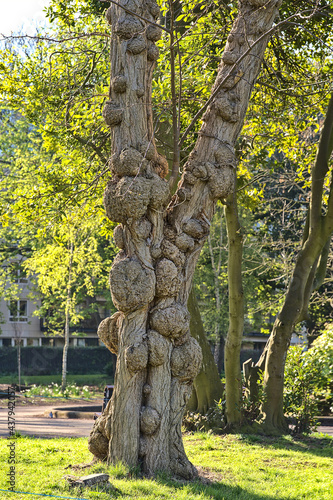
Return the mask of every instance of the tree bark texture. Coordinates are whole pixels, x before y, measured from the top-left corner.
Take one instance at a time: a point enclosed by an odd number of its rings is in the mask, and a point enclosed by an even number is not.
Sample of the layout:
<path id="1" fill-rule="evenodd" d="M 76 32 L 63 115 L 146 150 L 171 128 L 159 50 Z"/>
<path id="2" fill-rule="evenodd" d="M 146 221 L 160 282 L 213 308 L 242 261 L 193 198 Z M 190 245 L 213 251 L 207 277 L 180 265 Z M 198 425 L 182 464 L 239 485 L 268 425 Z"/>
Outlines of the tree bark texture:
<path id="1" fill-rule="evenodd" d="M 244 324 L 244 300 L 242 280 L 242 268 L 243 238 L 238 216 L 237 202 L 236 193 L 232 193 L 227 199 L 225 210 L 227 226 L 228 240 L 228 275 L 229 297 L 229 327 L 225 345 L 225 372 L 226 382 L 225 386 L 226 396 L 226 410 L 227 424 L 230 426 L 240 424 L 241 417 L 242 381 L 240 363 L 240 355 Z"/>
<path id="2" fill-rule="evenodd" d="M 159 15 L 159 9 L 154 0 L 120 0 L 120 4 L 134 13 L 129 13 L 113 3 L 105 15 L 111 25 L 111 73 L 110 96 L 103 109 L 104 119 L 111 129 L 112 151 L 110 166 L 112 177 L 105 190 L 104 203 L 108 218 L 119 223 L 114 232 L 115 242 L 121 250 L 114 261 L 110 275 L 111 294 L 118 312 L 101 323 L 98 332 L 103 342 L 118 355 L 113 396 L 104 413 L 96 422 L 89 441 L 90 450 L 98 457 L 113 462 L 122 461 L 132 466 L 140 465 L 143 472 L 149 475 L 161 470 L 190 479 L 196 475 L 196 470 L 186 457 L 181 436 L 182 416 L 191 393 L 193 381 L 201 368 L 202 356 L 198 342 L 190 336 L 190 321 L 187 304 L 194 269 L 201 249 L 207 236 L 217 200 L 228 196 L 234 189 L 236 163 L 234 145 L 241 129 L 253 85 L 259 71 L 268 36 L 259 37 L 270 28 L 276 15 L 277 1 L 248 0 L 240 3 L 240 11 L 229 36 L 213 90 L 215 96 L 207 108 L 195 147 L 187 163 L 175 194 L 171 200 L 167 180 L 167 161 L 156 152 L 151 107 L 152 72 L 159 53 L 155 43 L 161 37 L 161 29 L 154 24 Z"/>
<path id="3" fill-rule="evenodd" d="M 216 401 L 219 401 L 223 396 L 223 387 L 211 349 L 211 347 L 206 337 L 197 301 L 193 288 L 192 287 L 187 304 L 190 315 L 190 335 L 195 338 L 201 347 L 203 360 L 202 367 L 196 378 L 194 379 L 192 395 L 187 405 L 187 410 L 205 415 L 209 408 L 213 408 Z"/>
<path id="4" fill-rule="evenodd" d="M 323 267 L 327 262 L 326 255 L 327 245 L 330 240 L 333 229 L 333 180 L 331 176 L 330 193 L 326 208 L 323 197 L 325 179 L 329 169 L 329 161 L 333 148 L 333 97 L 332 95 L 329 105 L 321 135 L 316 160 L 312 170 L 312 184 L 310 206 L 304 230 L 303 244 L 298 256 L 282 308 L 274 324 L 272 332 L 258 365 L 264 365 L 264 386 L 265 400 L 262 406 L 263 419 L 267 432 L 286 429 L 286 424 L 283 412 L 283 397 L 284 369 L 287 352 L 295 325 L 305 318 L 312 290 L 316 284 L 315 279 L 318 275 L 318 284 L 323 278 Z"/>

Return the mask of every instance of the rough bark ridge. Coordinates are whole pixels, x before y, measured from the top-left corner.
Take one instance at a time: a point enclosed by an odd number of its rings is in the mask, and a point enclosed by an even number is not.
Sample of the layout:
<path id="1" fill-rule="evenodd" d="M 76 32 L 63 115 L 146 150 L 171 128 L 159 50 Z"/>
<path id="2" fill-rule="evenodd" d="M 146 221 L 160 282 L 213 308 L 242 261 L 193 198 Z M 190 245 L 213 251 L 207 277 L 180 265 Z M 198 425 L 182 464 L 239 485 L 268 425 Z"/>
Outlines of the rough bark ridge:
<path id="1" fill-rule="evenodd" d="M 111 74 L 110 97 L 102 111 L 106 122 L 111 128 L 112 152 L 110 163 L 112 178 L 106 187 L 104 202 L 108 218 L 119 223 L 114 235 L 116 243 L 121 250 L 113 264 L 110 275 L 110 284 L 113 301 L 119 312 L 101 323 L 98 333 L 110 350 L 118 353 L 114 394 L 103 415 L 97 420 L 89 440 L 90 450 L 98 457 L 113 462 L 122 461 L 133 466 L 140 464 L 144 473 L 152 474 L 161 469 L 189 479 L 195 476 L 196 470 L 187 458 L 182 444 L 181 423 L 186 403 L 191 393 L 193 380 L 199 371 L 202 360 L 200 346 L 189 334 L 189 314 L 186 306 L 195 264 L 208 232 L 216 201 L 229 195 L 234 190 L 236 162 L 233 146 L 241 129 L 253 84 L 259 72 L 267 37 L 256 40 L 271 27 L 276 14 L 277 1 L 249 0 L 240 3 L 239 14 L 230 33 L 213 91 L 215 96 L 206 111 L 196 145 L 186 165 L 176 193 L 169 204 L 169 188 L 165 180 L 167 161 L 157 153 L 154 142 L 151 103 L 152 71 L 159 52 L 155 44 L 162 32 L 155 24 L 160 11 L 154 0 L 120 0 L 119 4 L 128 10 L 113 4 L 107 11 L 107 18 L 112 27 L 111 42 Z M 254 42 L 252 50 L 238 61 Z"/>

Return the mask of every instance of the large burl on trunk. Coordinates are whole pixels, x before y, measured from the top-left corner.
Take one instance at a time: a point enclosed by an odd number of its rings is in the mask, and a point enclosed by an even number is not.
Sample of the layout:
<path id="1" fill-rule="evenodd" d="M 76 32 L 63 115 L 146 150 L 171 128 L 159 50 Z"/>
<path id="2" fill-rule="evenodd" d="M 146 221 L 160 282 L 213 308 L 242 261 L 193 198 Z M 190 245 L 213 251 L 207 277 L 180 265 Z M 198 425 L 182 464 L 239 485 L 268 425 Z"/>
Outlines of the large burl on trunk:
<path id="1" fill-rule="evenodd" d="M 201 349 L 189 332 L 189 315 L 186 305 L 196 262 L 208 232 L 216 201 L 229 195 L 234 190 L 236 162 L 234 145 L 242 125 L 253 83 L 258 74 L 268 37 L 262 36 L 271 26 L 276 13 L 277 1 L 248 0 L 240 3 L 240 13 L 231 31 L 196 145 L 186 165 L 175 195 L 170 199 L 169 185 L 165 178 L 168 168 L 165 158 L 158 154 L 155 146 L 151 104 L 152 72 L 159 53 L 155 43 L 161 36 L 161 29 L 155 24 L 160 11 L 154 0 L 119 0 L 126 10 L 114 4 L 107 10 L 107 19 L 111 26 L 111 79 L 109 100 L 104 105 L 103 116 L 111 129 L 112 155 L 110 159 L 111 179 L 106 187 L 104 201 L 108 217 L 119 224 L 114 232 L 115 242 L 121 250 L 113 264 L 110 276 L 111 295 L 118 312 L 101 323 L 98 334 L 110 350 L 118 355 L 113 396 L 104 413 L 96 422 L 89 440 L 90 451 L 97 457 L 113 463 L 122 461 L 132 466 L 140 465 L 144 473 L 151 474 L 161 470 L 189 479 L 196 475 L 196 470 L 187 458 L 183 446 L 181 432 L 182 415 L 191 392 L 193 381 L 200 369 L 202 361 Z"/>

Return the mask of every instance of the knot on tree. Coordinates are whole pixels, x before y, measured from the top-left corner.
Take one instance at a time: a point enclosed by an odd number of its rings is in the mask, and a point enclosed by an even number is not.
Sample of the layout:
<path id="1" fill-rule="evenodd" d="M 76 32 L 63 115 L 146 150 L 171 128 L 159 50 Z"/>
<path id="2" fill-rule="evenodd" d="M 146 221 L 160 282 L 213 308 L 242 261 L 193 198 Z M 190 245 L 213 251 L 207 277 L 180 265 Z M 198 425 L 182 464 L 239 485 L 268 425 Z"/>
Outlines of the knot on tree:
<path id="1" fill-rule="evenodd" d="M 153 166 L 154 170 L 160 177 L 164 179 L 167 176 L 169 169 L 168 163 L 165 157 L 157 153 L 153 161 Z"/>
<path id="2" fill-rule="evenodd" d="M 129 371 L 133 373 L 139 372 L 146 368 L 148 361 L 148 346 L 146 342 L 142 342 L 135 345 L 131 345 L 126 349 L 125 354 L 126 365 Z"/>
<path id="3" fill-rule="evenodd" d="M 185 255 L 181 252 L 179 248 L 170 241 L 167 239 L 163 239 L 161 247 L 162 249 L 163 256 L 168 259 L 173 261 L 177 267 L 180 267 L 184 265 L 186 259 Z"/>
<path id="4" fill-rule="evenodd" d="M 157 46 L 153 43 L 151 43 L 148 45 L 147 52 L 147 59 L 153 62 L 157 60 L 159 56 L 159 50 Z"/>
<path id="5" fill-rule="evenodd" d="M 115 246 L 119 248 L 120 249 L 124 250 L 125 248 L 124 231 L 122 225 L 117 225 L 113 232 L 113 239 Z"/>
<path id="6" fill-rule="evenodd" d="M 122 120 L 123 116 L 123 110 L 115 103 L 109 100 L 107 101 L 106 101 L 103 108 L 102 115 L 104 119 L 106 124 L 111 127 L 120 124 Z"/>
<path id="7" fill-rule="evenodd" d="M 208 185 L 210 192 L 211 198 L 215 200 L 220 199 L 226 198 L 229 194 L 233 192 L 235 181 L 235 171 L 231 168 L 219 168 L 222 166 L 218 164 L 218 168 L 212 167 L 209 173 L 209 180 Z"/>
<path id="8" fill-rule="evenodd" d="M 123 75 L 116 75 L 111 81 L 111 86 L 112 90 L 116 93 L 122 93 L 126 92 L 127 88 L 127 80 L 125 76 Z"/>
<path id="9" fill-rule="evenodd" d="M 159 19 L 160 9 L 157 3 L 153 0 L 146 0 L 145 4 L 146 2 L 147 9 L 154 19 Z"/>
<path id="10" fill-rule="evenodd" d="M 168 183 L 153 173 L 149 179 L 140 176 L 136 177 L 123 177 L 119 180 L 116 179 L 109 181 L 104 192 L 104 204 L 107 215 L 111 221 L 125 223 L 130 219 L 136 220 L 141 218 L 146 212 L 148 208 L 158 210 L 166 204 L 169 198 L 170 193 Z"/>
<path id="11" fill-rule="evenodd" d="M 159 414 L 156 409 L 151 407 L 147 406 L 142 408 L 140 419 L 140 429 L 142 433 L 146 435 L 150 435 L 154 434 L 157 430 L 160 424 L 161 418 Z"/>
<path id="12" fill-rule="evenodd" d="M 214 108 L 217 115 L 221 117 L 225 121 L 233 123 L 238 121 L 239 117 L 239 113 L 237 111 L 237 100 L 236 96 L 232 96 L 228 94 L 223 93 L 221 96 L 214 101 Z"/>
<path id="13" fill-rule="evenodd" d="M 151 222 L 145 217 L 140 218 L 142 219 L 136 220 L 130 225 L 130 230 L 133 235 L 134 232 L 135 237 L 139 239 L 145 240 L 149 237 L 151 232 L 152 226 Z"/>
<path id="14" fill-rule="evenodd" d="M 118 255 L 115 260 L 110 272 L 110 284 L 112 299 L 114 304 L 120 311 L 127 312 L 136 310 L 145 307 L 153 300 L 155 293 L 155 272 L 146 268 L 137 260 L 129 258 L 123 258 Z"/>
<path id="15" fill-rule="evenodd" d="M 138 18 L 128 15 L 126 17 L 117 23 L 115 27 L 115 32 L 120 39 L 124 39 L 126 40 L 130 39 L 135 35 L 142 31 L 143 29 L 142 25 Z"/>
<path id="16" fill-rule="evenodd" d="M 162 33 L 162 29 L 157 26 L 153 25 L 149 25 L 147 28 L 146 32 L 146 36 L 148 40 L 150 40 L 154 42 L 156 42 L 161 39 Z"/>
<path id="17" fill-rule="evenodd" d="M 172 376 L 178 378 L 180 382 L 184 383 L 188 382 L 192 382 L 199 372 L 201 368 L 202 360 L 202 351 L 197 341 L 192 337 L 191 337 L 182 345 L 173 349 L 171 356 L 171 368 Z"/>
<path id="18" fill-rule="evenodd" d="M 129 218 L 138 219 L 142 217 L 146 212 L 151 196 L 151 185 L 148 179 L 141 177 L 124 177 L 119 180 L 109 181 L 104 192 L 104 204 L 107 215 L 112 221 L 117 222 L 126 223 Z"/>
<path id="19" fill-rule="evenodd" d="M 149 160 L 149 161 L 153 160 L 157 158 L 157 152 L 154 145 L 151 141 L 142 141 L 139 145 L 138 149 L 145 159 Z"/>
<path id="20" fill-rule="evenodd" d="M 130 176 L 136 177 L 140 172 L 143 173 L 146 166 L 146 163 L 141 153 L 137 150 L 131 147 L 129 147 L 122 150 L 119 156 L 116 153 L 112 155 L 111 160 L 111 170 L 113 174 L 119 177 Z"/>
<path id="21" fill-rule="evenodd" d="M 195 244 L 195 242 L 193 238 L 187 234 L 183 232 L 176 236 L 175 241 L 175 245 L 183 252 L 191 251 L 193 248 Z"/>
<path id="22" fill-rule="evenodd" d="M 184 335 L 189 329 L 189 314 L 188 309 L 177 303 L 172 306 L 168 307 L 164 309 L 157 309 L 151 313 L 150 320 L 150 325 L 153 330 L 155 330 L 165 337 L 170 337 L 171 339 L 175 339 Z"/>
<path id="23" fill-rule="evenodd" d="M 119 333 L 124 316 L 121 312 L 116 312 L 113 316 L 106 318 L 99 323 L 97 334 L 100 339 L 105 345 L 112 353 L 117 354 L 118 352 L 118 345 Z"/>
<path id="24" fill-rule="evenodd" d="M 207 231 L 205 227 L 197 220 L 193 218 L 192 218 L 183 224 L 183 230 L 185 233 L 193 238 L 197 239 L 201 239 L 205 235 Z"/>
<path id="25" fill-rule="evenodd" d="M 152 330 L 148 330 L 148 361 L 149 365 L 154 366 L 159 366 L 167 362 L 168 358 L 168 348 L 171 341 L 168 340 L 156 331 Z M 150 390 L 149 394 L 145 392 L 145 386 L 143 392 L 145 396 L 149 395 L 151 391 L 151 387 L 149 386 Z"/>
<path id="26" fill-rule="evenodd" d="M 208 174 L 206 165 L 202 161 L 198 163 L 190 164 L 186 167 L 188 171 L 190 171 L 194 177 L 199 179 L 202 180 L 207 180 L 208 178 Z"/>
<path id="27" fill-rule="evenodd" d="M 164 258 L 157 263 L 156 268 L 156 293 L 157 297 L 171 297 L 175 296 L 178 292 L 180 288 L 181 284 L 181 280 L 176 265 L 170 260 Z"/>
<path id="28" fill-rule="evenodd" d="M 226 50 L 222 55 L 222 59 L 225 64 L 231 65 L 235 64 L 239 56 L 236 52 Z"/>
<path id="29" fill-rule="evenodd" d="M 140 34 L 130 39 L 127 44 L 127 51 L 133 54 L 133 55 L 137 55 L 144 51 L 146 48 L 146 41 L 143 35 Z"/>

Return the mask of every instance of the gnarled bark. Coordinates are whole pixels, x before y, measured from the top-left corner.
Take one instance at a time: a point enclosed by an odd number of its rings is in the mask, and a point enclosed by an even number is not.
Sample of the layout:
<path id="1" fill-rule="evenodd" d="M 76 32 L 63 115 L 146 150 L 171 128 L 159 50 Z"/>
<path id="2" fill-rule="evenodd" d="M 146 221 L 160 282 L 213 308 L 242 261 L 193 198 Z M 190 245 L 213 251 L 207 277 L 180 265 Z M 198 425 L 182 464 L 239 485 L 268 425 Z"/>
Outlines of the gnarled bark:
<path id="1" fill-rule="evenodd" d="M 108 218 L 121 224 L 115 234 L 120 251 L 112 267 L 110 278 L 112 298 L 121 315 L 117 320 L 110 322 L 110 338 L 118 337 L 118 356 L 113 397 L 103 415 L 97 420 L 89 441 L 90 450 L 100 458 L 106 458 L 111 462 L 123 461 L 130 465 L 140 465 L 145 473 L 150 474 L 163 469 L 181 477 L 192 478 L 197 472 L 187 458 L 182 444 L 181 423 L 185 406 L 191 393 L 193 380 L 201 368 L 202 357 L 200 346 L 189 334 L 189 315 L 186 307 L 195 265 L 201 249 L 207 236 L 216 201 L 229 195 L 234 189 L 236 163 L 234 145 L 242 126 L 252 87 L 259 71 L 267 40 L 262 34 L 271 27 L 276 14 L 277 1 L 248 0 L 240 2 L 240 12 L 232 28 L 196 145 L 186 165 L 177 190 L 167 208 L 169 189 L 165 180 L 167 161 L 156 152 L 153 133 L 151 101 L 152 71 L 159 52 L 155 44 L 161 33 L 155 22 L 160 11 L 154 0 L 120 0 L 119 5 L 123 5 L 127 10 L 113 4 L 107 11 L 107 18 L 112 26 L 111 41 L 111 75 L 110 98 L 105 105 L 103 113 L 106 123 L 111 127 L 112 153 L 110 164 L 112 177 L 105 190 L 104 202 Z"/>

